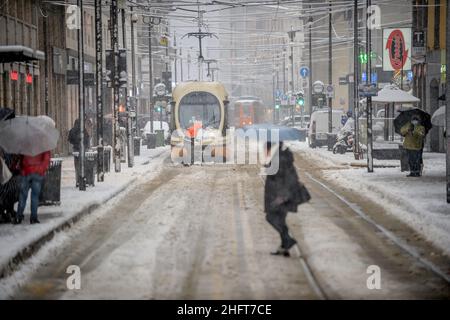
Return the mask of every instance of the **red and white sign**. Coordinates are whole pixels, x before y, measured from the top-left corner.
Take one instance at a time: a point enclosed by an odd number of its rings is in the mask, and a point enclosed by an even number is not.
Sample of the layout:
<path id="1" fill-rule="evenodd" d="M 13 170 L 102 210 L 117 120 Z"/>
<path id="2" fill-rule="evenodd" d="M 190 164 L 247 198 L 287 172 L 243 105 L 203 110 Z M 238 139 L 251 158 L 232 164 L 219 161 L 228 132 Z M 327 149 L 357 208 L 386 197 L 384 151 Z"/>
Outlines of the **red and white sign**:
<path id="1" fill-rule="evenodd" d="M 388 28 L 383 30 L 383 71 L 411 70 L 411 28 Z"/>

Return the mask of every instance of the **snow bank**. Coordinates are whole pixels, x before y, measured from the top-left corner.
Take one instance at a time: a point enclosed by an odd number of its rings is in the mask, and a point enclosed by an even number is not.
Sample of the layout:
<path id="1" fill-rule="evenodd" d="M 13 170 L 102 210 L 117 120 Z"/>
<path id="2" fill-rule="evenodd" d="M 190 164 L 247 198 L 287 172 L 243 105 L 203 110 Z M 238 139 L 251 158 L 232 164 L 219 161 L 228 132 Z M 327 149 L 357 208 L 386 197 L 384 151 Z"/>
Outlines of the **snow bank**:
<path id="1" fill-rule="evenodd" d="M 61 205 L 50 207 L 40 207 L 38 213 L 41 224 L 29 225 L 30 201 L 28 198 L 27 207 L 25 214 L 25 218 L 21 225 L 0 224 L 0 275 L 6 270 L 13 266 L 16 262 L 12 261 L 17 255 L 24 252 L 31 246 L 53 231 L 59 228 L 76 217 L 81 213 L 88 211 L 102 205 L 106 201 L 114 197 L 134 182 L 138 177 L 142 177 L 147 173 L 159 170 L 164 159 L 168 154 L 169 147 L 150 149 L 141 148 L 141 156 L 135 158 L 135 166 L 129 169 L 126 163 L 122 163 L 121 169 L 121 173 L 115 173 L 112 167 L 112 172 L 105 174 L 105 182 L 96 182 L 95 187 L 88 187 L 85 192 L 78 190 L 75 186 L 75 172 L 72 157 L 63 158 L 61 196 Z"/>
<path id="2" fill-rule="evenodd" d="M 325 148 L 317 149 L 311 149 L 304 143 L 295 142 L 290 144 L 291 150 L 303 153 L 324 167 L 324 177 L 360 195 L 368 198 L 383 207 L 385 211 L 404 222 L 439 248 L 446 254 L 450 256 L 450 205 L 446 203 L 446 178 L 445 154 L 433 153 L 424 153 L 424 169 L 423 176 L 419 178 L 406 177 L 407 172 L 400 172 L 399 161 L 385 160 L 380 161 L 375 159 L 374 163 L 383 166 L 391 166 L 395 164 L 399 167 L 375 168 L 374 173 L 368 173 L 366 168 L 354 168 L 350 165 L 359 164 L 365 164 L 367 159 L 355 161 L 351 152 L 344 155 L 334 155 Z M 339 170 L 333 170 L 336 166 L 340 166 Z M 326 166 L 332 169 L 327 171 Z"/>

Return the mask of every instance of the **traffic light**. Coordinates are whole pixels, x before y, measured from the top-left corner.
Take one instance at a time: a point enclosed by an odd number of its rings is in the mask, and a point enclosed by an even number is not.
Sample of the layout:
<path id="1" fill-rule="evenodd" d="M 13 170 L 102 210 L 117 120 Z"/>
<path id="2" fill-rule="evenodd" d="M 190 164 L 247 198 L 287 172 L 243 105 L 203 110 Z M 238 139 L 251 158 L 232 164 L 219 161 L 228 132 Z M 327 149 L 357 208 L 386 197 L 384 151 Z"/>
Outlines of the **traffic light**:
<path id="1" fill-rule="evenodd" d="M 297 98 L 297 105 L 302 106 L 304 106 L 304 98 L 305 97 L 301 96 Z"/>
<path id="2" fill-rule="evenodd" d="M 124 49 L 120 49 L 119 52 L 118 66 L 119 74 L 119 85 L 122 89 L 122 87 L 127 87 L 128 78 L 127 67 L 127 51 Z"/>
<path id="3" fill-rule="evenodd" d="M 275 100 L 275 104 L 274 108 L 275 110 L 279 110 L 280 108 L 280 100 Z"/>
<path id="4" fill-rule="evenodd" d="M 367 64 L 368 60 L 368 57 L 366 53 L 360 53 L 359 55 L 359 59 L 361 64 Z"/>
<path id="5" fill-rule="evenodd" d="M 119 52 L 118 68 L 119 72 L 119 87 L 126 87 L 128 79 L 127 66 L 127 53 L 125 49 L 120 49 Z M 105 50 L 106 58 L 105 79 L 107 83 L 108 87 L 113 87 L 114 83 L 114 57 L 113 50 Z"/>
<path id="6" fill-rule="evenodd" d="M 112 50 L 105 50 L 106 59 L 105 78 L 108 87 L 111 88 L 113 87 L 113 75 L 114 63 L 113 54 Z"/>

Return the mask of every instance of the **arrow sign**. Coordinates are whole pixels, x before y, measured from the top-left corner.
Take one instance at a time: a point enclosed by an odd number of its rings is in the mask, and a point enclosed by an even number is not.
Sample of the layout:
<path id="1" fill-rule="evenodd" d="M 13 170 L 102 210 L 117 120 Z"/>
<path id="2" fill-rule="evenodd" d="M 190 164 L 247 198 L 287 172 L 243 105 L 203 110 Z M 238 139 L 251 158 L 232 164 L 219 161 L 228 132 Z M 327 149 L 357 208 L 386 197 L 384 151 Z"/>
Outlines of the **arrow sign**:
<path id="1" fill-rule="evenodd" d="M 309 68 L 305 66 L 304 66 L 300 68 L 300 75 L 304 78 L 308 77 L 309 73 Z"/>

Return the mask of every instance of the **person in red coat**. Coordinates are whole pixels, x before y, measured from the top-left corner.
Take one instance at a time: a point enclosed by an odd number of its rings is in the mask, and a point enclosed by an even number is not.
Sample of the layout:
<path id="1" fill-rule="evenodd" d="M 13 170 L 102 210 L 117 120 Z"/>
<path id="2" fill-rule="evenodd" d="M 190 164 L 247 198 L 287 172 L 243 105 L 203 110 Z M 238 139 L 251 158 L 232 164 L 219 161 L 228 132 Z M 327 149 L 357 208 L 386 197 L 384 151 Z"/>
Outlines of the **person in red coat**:
<path id="1" fill-rule="evenodd" d="M 20 192 L 18 209 L 14 223 L 16 224 L 20 224 L 24 217 L 23 213 L 25 209 L 29 189 L 31 188 L 31 211 L 30 222 L 31 224 L 40 223 L 37 216 L 37 211 L 39 202 L 39 198 L 45 174 L 49 166 L 51 153 L 48 151 L 35 156 L 23 156 L 20 164 L 21 174 Z"/>

